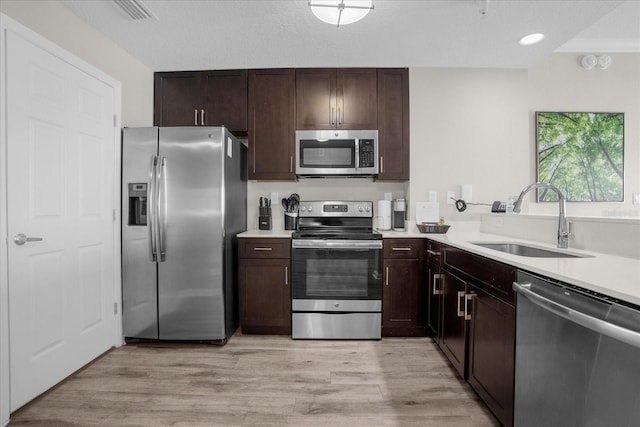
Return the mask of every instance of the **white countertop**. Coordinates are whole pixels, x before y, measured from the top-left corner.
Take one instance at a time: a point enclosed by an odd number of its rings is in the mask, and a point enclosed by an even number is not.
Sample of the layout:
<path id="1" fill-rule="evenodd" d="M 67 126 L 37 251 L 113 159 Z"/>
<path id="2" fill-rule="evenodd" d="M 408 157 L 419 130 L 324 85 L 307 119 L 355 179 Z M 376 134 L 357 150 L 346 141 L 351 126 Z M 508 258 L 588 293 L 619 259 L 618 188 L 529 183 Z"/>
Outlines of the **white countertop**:
<path id="1" fill-rule="evenodd" d="M 535 273 L 571 284 L 625 301 L 635 304 L 640 306 L 640 260 L 586 251 L 570 249 L 560 249 L 550 245 L 502 236 L 478 232 L 456 232 L 450 229 L 447 234 L 433 234 L 411 233 L 413 237 L 425 237 L 443 243 Z M 525 243 L 531 246 L 590 256 L 583 258 L 538 258 L 513 255 L 475 245 L 469 242 L 518 242 Z M 385 233 L 383 237 L 396 237 Z"/>
<path id="2" fill-rule="evenodd" d="M 290 238 L 294 230 L 249 230 L 238 234 L 238 237 L 243 238 Z"/>
<path id="3" fill-rule="evenodd" d="M 383 238 L 427 238 L 459 248 L 522 269 L 619 299 L 640 306 L 640 260 L 598 253 L 572 249 L 563 250 L 551 245 L 498 235 L 471 231 L 456 231 L 452 228 L 445 234 L 423 234 L 413 227 L 414 231 L 382 231 Z M 584 258 L 538 258 L 513 255 L 475 245 L 469 242 L 518 242 L 537 247 L 591 256 Z M 292 230 L 251 230 L 240 234 L 239 237 L 273 237 L 290 238 Z"/>

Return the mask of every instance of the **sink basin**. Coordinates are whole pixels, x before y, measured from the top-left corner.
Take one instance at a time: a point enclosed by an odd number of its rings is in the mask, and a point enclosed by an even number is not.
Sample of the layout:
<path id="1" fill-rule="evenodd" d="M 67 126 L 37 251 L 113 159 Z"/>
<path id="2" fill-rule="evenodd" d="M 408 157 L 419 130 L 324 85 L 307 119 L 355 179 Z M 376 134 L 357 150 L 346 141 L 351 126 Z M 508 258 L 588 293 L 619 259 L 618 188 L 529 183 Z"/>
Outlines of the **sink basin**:
<path id="1" fill-rule="evenodd" d="M 514 255 L 539 258 L 583 258 L 588 256 L 571 253 L 556 251 L 537 247 L 519 243 L 505 242 L 470 242 L 470 243 L 490 249 L 495 250 Z"/>

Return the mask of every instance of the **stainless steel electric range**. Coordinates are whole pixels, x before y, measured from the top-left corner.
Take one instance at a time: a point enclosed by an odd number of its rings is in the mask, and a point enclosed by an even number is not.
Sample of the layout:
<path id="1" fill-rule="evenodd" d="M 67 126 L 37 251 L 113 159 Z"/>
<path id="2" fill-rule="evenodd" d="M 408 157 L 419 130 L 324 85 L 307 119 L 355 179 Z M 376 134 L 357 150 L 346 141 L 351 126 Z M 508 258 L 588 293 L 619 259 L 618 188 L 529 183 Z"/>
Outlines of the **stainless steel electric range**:
<path id="1" fill-rule="evenodd" d="M 292 339 L 381 339 L 382 281 L 382 235 L 373 230 L 373 203 L 369 201 L 300 201 L 298 230 L 292 234 Z"/>

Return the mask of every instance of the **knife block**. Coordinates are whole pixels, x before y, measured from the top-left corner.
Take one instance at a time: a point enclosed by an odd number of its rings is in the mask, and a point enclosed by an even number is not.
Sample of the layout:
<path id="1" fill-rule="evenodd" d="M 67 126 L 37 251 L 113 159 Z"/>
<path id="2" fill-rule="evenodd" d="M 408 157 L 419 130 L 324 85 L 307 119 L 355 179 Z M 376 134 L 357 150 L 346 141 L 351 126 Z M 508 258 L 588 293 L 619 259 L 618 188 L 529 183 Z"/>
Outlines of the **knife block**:
<path id="1" fill-rule="evenodd" d="M 259 230 L 271 230 L 272 228 L 272 223 L 271 208 L 268 208 L 264 207 L 259 209 L 259 216 L 258 220 Z"/>

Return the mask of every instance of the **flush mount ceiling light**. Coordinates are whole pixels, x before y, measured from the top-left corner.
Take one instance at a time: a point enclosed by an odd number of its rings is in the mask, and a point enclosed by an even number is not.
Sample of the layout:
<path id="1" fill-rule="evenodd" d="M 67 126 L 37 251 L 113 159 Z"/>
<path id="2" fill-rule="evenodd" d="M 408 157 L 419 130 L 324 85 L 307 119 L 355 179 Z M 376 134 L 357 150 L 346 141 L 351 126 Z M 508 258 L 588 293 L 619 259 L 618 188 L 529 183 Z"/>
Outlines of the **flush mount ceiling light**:
<path id="1" fill-rule="evenodd" d="M 544 39 L 544 34 L 540 33 L 533 33 L 525 36 L 519 39 L 518 43 L 521 45 L 526 46 L 532 45 L 538 43 Z"/>
<path id="2" fill-rule="evenodd" d="M 374 7 L 372 0 L 315 0 L 308 3 L 314 15 L 322 21 L 337 26 L 350 24 L 358 21 L 365 17 Z"/>

